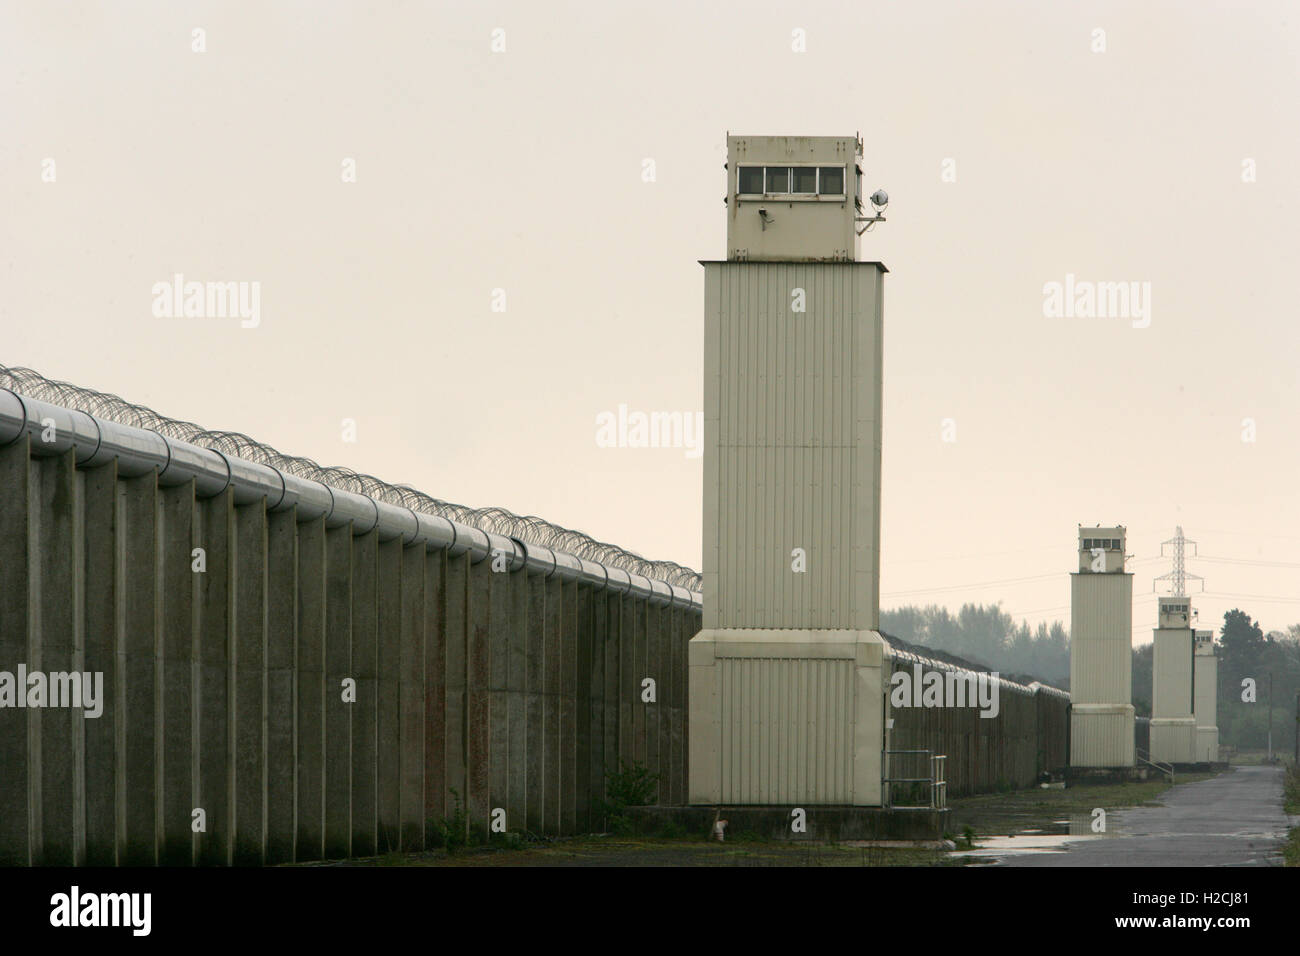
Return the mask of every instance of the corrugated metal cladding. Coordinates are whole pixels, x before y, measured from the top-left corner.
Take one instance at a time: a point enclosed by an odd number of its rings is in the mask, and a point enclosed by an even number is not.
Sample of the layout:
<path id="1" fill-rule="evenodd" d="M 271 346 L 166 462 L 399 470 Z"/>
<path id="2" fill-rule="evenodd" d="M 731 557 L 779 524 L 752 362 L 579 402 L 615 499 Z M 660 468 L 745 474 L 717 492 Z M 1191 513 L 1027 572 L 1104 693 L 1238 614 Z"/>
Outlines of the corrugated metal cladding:
<path id="1" fill-rule="evenodd" d="M 722 803 L 769 804 L 800 800 L 814 804 L 852 803 L 854 718 L 853 686 L 855 665 L 852 659 L 782 659 L 722 658 L 718 660 L 723 733 L 721 752 Z"/>
<path id="2" fill-rule="evenodd" d="M 1212 655 L 1198 654 L 1195 659 L 1195 701 L 1194 714 L 1199 728 L 1212 728 L 1217 726 L 1217 658 Z"/>
<path id="3" fill-rule="evenodd" d="M 1185 763 L 1194 761 L 1197 732 L 1195 722 L 1191 717 L 1174 722 L 1158 718 L 1152 719 L 1150 731 L 1150 754 L 1152 760 L 1174 763 Z"/>
<path id="4" fill-rule="evenodd" d="M 1094 714 L 1080 713 L 1077 705 L 1072 713 L 1070 765 L 1077 767 L 1113 767 L 1132 766 L 1135 762 L 1135 720 L 1132 713 Z"/>
<path id="5" fill-rule="evenodd" d="M 1194 641 L 1192 629 L 1156 628 L 1153 637 L 1153 671 L 1152 716 L 1158 718 L 1177 718 L 1190 717 L 1193 712 Z"/>
<path id="6" fill-rule="evenodd" d="M 708 262 L 706 266 L 705 366 L 705 508 L 704 599 L 706 628 L 838 628 L 868 630 L 877 628 L 880 483 L 882 303 L 883 267 L 875 263 L 764 263 Z M 792 570 L 792 551 L 800 547 L 806 555 L 806 572 Z M 797 290 L 802 290 L 806 312 L 793 311 Z"/>
<path id="7" fill-rule="evenodd" d="M 1131 699 L 1132 603 L 1132 575 L 1128 573 L 1077 573 L 1072 576 L 1071 661 L 1071 695 L 1074 703 L 1129 703 Z"/>

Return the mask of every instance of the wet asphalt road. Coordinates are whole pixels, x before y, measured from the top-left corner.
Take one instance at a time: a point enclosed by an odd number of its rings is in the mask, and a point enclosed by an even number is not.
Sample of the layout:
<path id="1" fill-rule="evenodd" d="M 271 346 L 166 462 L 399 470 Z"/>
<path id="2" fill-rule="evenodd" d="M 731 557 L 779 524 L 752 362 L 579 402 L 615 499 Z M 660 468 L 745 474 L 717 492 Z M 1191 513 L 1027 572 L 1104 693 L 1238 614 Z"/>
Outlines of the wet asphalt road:
<path id="1" fill-rule="evenodd" d="M 1253 766 L 1236 768 L 1209 780 L 1176 786 L 1161 795 L 1162 807 L 1107 811 L 1107 836 L 1068 841 L 1062 850 L 1017 854 L 999 857 L 1000 866 L 1281 866 L 1281 850 L 1289 826 L 1300 824 L 1300 817 L 1288 817 L 1283 810 L 1283 770 L 1279 767 Z"/>

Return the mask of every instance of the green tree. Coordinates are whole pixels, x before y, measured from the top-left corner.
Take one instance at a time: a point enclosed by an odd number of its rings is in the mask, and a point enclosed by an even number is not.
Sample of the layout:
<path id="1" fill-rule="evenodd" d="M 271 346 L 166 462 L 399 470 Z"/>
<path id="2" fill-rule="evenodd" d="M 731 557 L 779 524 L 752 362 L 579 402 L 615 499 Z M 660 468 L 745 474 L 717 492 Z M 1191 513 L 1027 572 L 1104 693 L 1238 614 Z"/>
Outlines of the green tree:
<path id="1" fill-rule="evenodd" d="M 1131 694 L 1136 716 L 1150 717 L 1152 712 L 1153 686 L 1153 666 L 1154 642 L 1135 647 L 1132 652 L 1132 677 Z"/>
<path id="2" fill-rule="evenodd" d="M 1239 676 L 1258 676 L 1253 672 L 1258 669 L 1264 649 L 1271 641 L 1266 638 L 1261 628 L 1243 611 L 1235 608 L 1225 612 L 1220 641 L 1223 648 L 1223 667 Z"/>

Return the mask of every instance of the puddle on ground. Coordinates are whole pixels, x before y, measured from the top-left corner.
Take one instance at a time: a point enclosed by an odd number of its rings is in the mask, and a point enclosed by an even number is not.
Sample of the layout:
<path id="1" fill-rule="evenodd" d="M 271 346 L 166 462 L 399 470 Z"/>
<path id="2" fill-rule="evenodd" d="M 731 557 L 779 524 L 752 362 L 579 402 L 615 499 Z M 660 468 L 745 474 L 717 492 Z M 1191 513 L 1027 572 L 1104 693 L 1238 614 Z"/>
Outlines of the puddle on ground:
<path id="1" fill-rule="evenodd" d="M 975 835 L 976 848 L 971 850 L 955 851 L 949 855 L 969 859 L 993 860 L 1006 856 L 1039 853 L 1054 853 L 1065 852 L 1069 843 L 1109 838 L 1119 835 L 1112 820 L 1107 821 L 1107 832 L 1095 833 L 1092 829 L 1092 818 L 1090 814 L 1076 814 L 1067 819 L 1058 820 L 1043 826 L 1028 828 L 1016 828 L 1013 833 L 1002 835 Z"/>

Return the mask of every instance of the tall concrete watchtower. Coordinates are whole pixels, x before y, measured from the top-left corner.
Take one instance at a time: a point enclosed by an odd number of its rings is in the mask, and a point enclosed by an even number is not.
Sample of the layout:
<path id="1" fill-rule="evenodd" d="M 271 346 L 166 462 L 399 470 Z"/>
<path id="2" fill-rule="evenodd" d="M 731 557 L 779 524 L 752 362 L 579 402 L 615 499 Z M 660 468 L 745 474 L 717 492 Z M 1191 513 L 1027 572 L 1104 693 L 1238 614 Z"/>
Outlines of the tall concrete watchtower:
<path id="1" fill-rule="evenodd" d="M 1079 527 L 1078 571 L 1072 574 L 1072 604 L 1070 667 L 1071 709 L 1071 767 L 1092 768 L 1126 768 L 1135 766 L 1134 710 L 1131 701 L 1132 574 L 1124 570 L 1126 535 L 1124 527 Z"/>
<path id="2" fill-rule="evenodd" d="M 689 644 L 690 798 L 691 803 L 880 805 L 884 734 L 882 664 L 887 646 L 878 632 L 879 596 L 883 264 L 857 261 L 860 233 L 878 218 L 864 215 L 859 162 L 863 146 L 857 137 L 728 136 L 727 259 L 705 263 L 704 629 Z M 879 192 L 870 199 L 878 209 L 888 200 Z"/>
<path id="3" fill-rule="evenodd" d="M 1196 744 L 1194 761 L 1199 762 L 1215 762 L 1219 760 L 1217 717 L 1217 664 L 1216 647 L 1213 630 L 1196 630 L 1195 635 L 1194 686 L 1194 715 L 1196 726 Z"/>
<path id="4" fill-rule="evenodd" d="M 1151 759 L 1176 764 L 1195 762 L 1196 721 L 1193 715 L 1194 641 L 1190 600 L 1185 596 L 1175 595 L 1159 597 L 1157 625 L 1153 635 L 1153 695 L 1150 739 Z"/>

